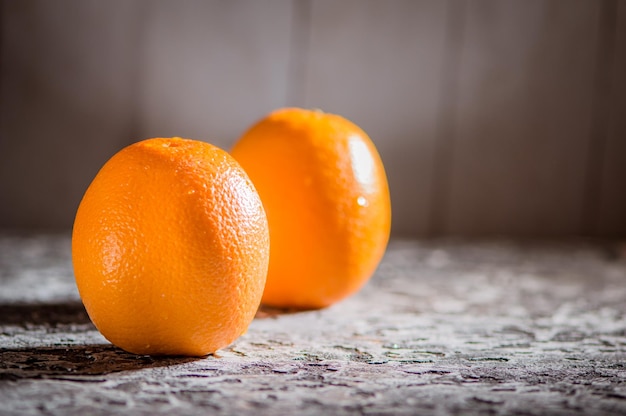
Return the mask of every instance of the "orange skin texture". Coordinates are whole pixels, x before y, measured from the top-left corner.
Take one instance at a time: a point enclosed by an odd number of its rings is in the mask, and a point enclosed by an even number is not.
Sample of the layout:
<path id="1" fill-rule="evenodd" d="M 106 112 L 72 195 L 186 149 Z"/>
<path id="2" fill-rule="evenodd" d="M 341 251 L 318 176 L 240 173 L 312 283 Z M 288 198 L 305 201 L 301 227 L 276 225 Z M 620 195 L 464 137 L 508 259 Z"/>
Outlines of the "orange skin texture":
<path id="1" fill-rule="evenodd" d="M 258 308 L 266 279 L 269 257 L 269 235 L 267 221 L 261 201 L 251 181 L 236 161 L 224 151 L 207 143 L 179 138 L 157 138 L 142 141 L 122 149 L 103 166 L 87 190 L 77 211 L 72 236 L 72 256 L 76 281 L 81 298 L 93 323 L 110 342 L 127 351 L 138 354 L 204 356 L 227 346 L 246 331 Z"/>
<path id="2" fill-rule="evenodd" d="M 373 274 L 384 254 L 388 242 L 391 222 L 391 205 L 387 180 L 382 162 L 374 145 L 365 132 L 353 123 L 340 116 L 321 112 L 287 107 L 271 113 L 248 130 L 230 151 L 248 173 L 260 195 L 267 214 L 270 231 L 271 250 L 269 270 L 262 303 L 277 307 L 304 309 L 313 309 L 327 307 L 357 292 Z"/>

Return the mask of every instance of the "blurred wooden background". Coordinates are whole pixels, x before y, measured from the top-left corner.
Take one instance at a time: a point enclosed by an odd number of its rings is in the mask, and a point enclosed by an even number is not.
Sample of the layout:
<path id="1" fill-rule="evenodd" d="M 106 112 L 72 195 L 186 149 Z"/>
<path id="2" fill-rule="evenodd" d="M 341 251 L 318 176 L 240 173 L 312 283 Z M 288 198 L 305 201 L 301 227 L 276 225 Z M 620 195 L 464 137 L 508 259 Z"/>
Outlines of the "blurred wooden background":
<path id="1" fill-rule="evenodd" d="M 257 0 L 217 1 L 195 0 L 2 0 L 1 4 L 0 121 L 0 229 L 70 229 L 80 197 L 102 164 L 121 147 L 145 137 L 178 135 L 208 141 L 227 149 L 249 125 L 274 108 L 289 105 L 315 107 L 347 116 L 365 129 L 377 145 L 386 166 L 392 193 L 395 235 L 541 238 L 590 237 L 626 238 L 626 0 Z"/>

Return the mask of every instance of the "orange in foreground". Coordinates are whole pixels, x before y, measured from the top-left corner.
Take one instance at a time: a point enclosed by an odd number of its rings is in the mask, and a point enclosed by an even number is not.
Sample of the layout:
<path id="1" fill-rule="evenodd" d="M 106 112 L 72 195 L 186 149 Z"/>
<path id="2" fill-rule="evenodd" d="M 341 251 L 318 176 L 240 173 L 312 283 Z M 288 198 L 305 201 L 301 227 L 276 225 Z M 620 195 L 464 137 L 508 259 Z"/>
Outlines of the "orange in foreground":
<path id="1" fill-rule="evenodd" d="M 204 356 L 226 346 L 246 331 L 260 303 L 269 261 L 269 238 L 267 220 L 257 192 L 246 174 L 235 160 L 224 151 L 207 143 L 179 138 L 157 138 L 139 142 L 122 149 L 104 165 L 87 190 L 77 211 L 72 236 L 72 257 L 78 290 L 92 322 L 109 341 L 127 351 L 140 354 Z"/>
<path id="2" fill-rule="evenodd" d="M 266 210 L 270 229 L 271 250 L 269 270 L 262 302 L 267 305 L 304 309 L 326 307 L 358 291 L 373 274 L 385 251 L 390 232 L 391 212 L 388 184 L 381 160 L 373 144 L 365 132 L 353 123 L 340 116 L 317 111 L 294 108 L 276 110 L 260 121 L 244 134 L 231 151 L 253 181 Z"/>

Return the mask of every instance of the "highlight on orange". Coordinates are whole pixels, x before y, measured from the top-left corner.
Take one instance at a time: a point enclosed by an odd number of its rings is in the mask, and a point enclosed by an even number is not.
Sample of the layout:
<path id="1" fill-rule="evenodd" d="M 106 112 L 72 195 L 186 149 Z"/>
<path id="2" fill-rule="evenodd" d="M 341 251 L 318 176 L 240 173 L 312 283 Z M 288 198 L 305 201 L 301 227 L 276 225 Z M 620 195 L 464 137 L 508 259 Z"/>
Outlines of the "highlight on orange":
<path id="1" fill-rule="evenodd" d="M 373 274 L 384 254 L 389 238 L 391 219 L 391 206 L 388 185 L 383 165 L 375 146 L 363 130 L 344 117 L 315 110 L 284 108 L 272 112 L 250 128 L 232 148 L 231 153 L 247 172 L 259 193 L 267 214 L 270 232 L 271 250 L 268 275 L 262 303 L 278 307 L 305 309 L 326 307 L 345 298 L 358 291 Z"/>

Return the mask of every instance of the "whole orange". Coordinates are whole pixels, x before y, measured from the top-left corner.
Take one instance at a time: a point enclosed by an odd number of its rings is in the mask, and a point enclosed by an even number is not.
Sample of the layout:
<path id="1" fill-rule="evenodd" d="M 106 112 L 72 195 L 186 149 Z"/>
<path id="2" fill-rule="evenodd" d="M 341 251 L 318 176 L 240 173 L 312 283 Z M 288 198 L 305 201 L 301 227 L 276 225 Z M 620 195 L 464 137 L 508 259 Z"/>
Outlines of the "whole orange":
<path id="1" fill-rule="evenodd" d="M 284 108 L 271 113 L 249 129 L 235 145 L 231 152 L 247 172 L 259 193 L 267 214 L 270 231 L 271 250 L 269 270 L 262 303 L 273 306 L 305 309 L 326 307 L 358 291 L 371 277 L 384 254 L 390 233 L 391 207 L 387 180 L 381 160 L 373 143 L 364 131 L 352 122 L 338 115 L 296 108 Z"/>
<path id="2" fill-rule="evenodd" d="M 88 188 L 77 211 L 72 234 L 72 256 L 76 281 L 81 298 L 93 323 L 109 341 L 127 351 L 140 354 L 204 356 L 226 346 L 246 331 L 260 303 L 269 260 L 269 238 L 267 220 L 257 192 L 241 166 L 226 152 L 208 143 L 180 138 L 156 138 L 139 142 L 124 148 L 107 161 Z"/>

